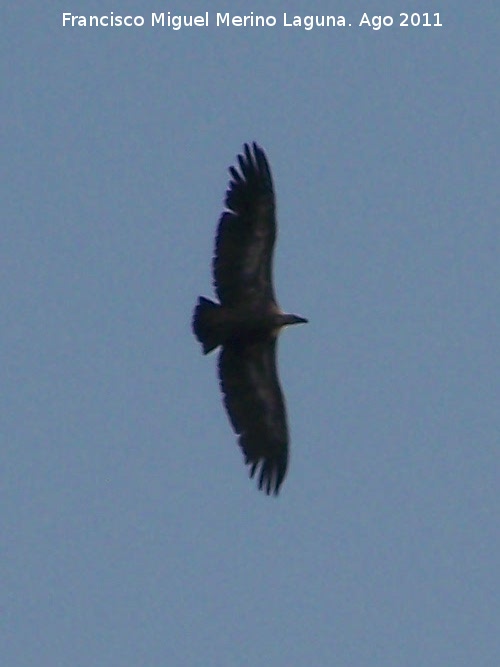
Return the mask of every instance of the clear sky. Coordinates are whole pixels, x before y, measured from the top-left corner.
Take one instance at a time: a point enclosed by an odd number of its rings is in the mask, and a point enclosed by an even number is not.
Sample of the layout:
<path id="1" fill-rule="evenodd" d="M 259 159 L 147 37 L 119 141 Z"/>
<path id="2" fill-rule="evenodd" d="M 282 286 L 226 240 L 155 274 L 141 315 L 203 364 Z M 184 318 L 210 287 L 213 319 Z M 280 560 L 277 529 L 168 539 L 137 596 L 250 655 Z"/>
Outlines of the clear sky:
<path id="1" fill-rule="evenodd" d="M 2 86 L 0 468 L 1 663 L 7 667 L 272 666 L 277 667 L 497 667 L 500 663 L 499 493 L 500 363 L 498 5 L 488 0 L 444 2 L 232 2 L 231 12 L 276 16 L 275 28 L 216 27 L 216 11 L 226 12 L 229 4 L 195 0 L 187 11 L 209 15 L 209 26 L 178 29 L 150 27 L 151 11 L 181 13 L 185 3 L 137 2 L 33 2 L 8 3 L 1 20 Z M 309 317 L 309 324 L 284 332 L 279 347 L 280 375 L 287 402 L 292 445 L 290 471 L 278 498 L 267 498 L 249 478 L 219 396 L 215 355 L 203 357 L 189 327 L 196 296 L 212 296 L 210 267 L 214 236 L 232 163 L 244 142 L 255 140 L 265 148 L 273 171 L 280 224 L 275 266 L 276 289 L 283 309 Z M 71 28 L 62 26 L 62 13 L 107 14 L 145 16 L 144 27 Z M 283 16 L 332 13 L 353 25 L 308 30 L 283 26 Z M 440 12 L 441 27 L 399 27 L 399 14 L 410 5 L 413 12 Z M 394 26 L 376 30 L 357 24 L 376 3 L 378 14 L 394 16 Z"/>

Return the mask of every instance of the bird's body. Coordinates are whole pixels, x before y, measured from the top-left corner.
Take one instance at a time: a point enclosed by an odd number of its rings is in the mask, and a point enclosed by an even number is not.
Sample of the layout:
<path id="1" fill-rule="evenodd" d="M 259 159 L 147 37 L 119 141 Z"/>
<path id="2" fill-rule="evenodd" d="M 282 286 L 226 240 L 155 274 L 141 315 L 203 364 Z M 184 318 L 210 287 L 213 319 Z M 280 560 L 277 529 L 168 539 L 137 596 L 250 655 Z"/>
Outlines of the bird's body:
<path id="1" fill-rule="evenodd" d="M 275 201 L 270 169 L 264 151 L 254 143 L 253 150 L 245 143 L 244 154 L 238 157 L 240 170 L 230 167 L 231 180 L 226 196 L 226 210 L 220 218 L 213 264 L 214 282 L 220 305 L 201 296 L 194 311 L 193 331 L 202 345 L 205 354 L 220 346 L 219 375 L 226 408 L 253 477 L 260 464 L 259 487 L 270 493 L 277 494 L 285 476 L 288 462 L 288 434 L 285 406 L 277 374 L 275 353 L 277 334 L 283 326 L 308 321 L 303 318 L 281 312 L 276 302 L 272 281 L 272 258 L 276 234 Z"/>

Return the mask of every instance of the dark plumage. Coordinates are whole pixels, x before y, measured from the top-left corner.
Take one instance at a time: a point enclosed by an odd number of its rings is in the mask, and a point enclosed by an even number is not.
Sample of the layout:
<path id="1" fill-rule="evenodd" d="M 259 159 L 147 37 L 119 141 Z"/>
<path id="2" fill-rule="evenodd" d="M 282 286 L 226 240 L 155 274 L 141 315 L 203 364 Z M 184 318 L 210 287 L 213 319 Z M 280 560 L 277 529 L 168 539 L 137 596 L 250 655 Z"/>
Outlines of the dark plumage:
<path id="1" fill-rule="evenodd" d="M 238 156 L 239 169 L 230 166 L 231 180 L 226 195 L 225 205 L 227 210 L 222 213 L 218 228 L 213 262 L 214 284 L 220 305 L 201 296 L 194 311 L 193 330 L 206 354 L 221 345 L 218 368 L 225 406 L 243 452 L 252 477 L 257 473 L 259 488 L 277 495 L 286 474 L 288 461 L 288 434 L 285 405 L 277 374 L 276 359 L 277 334 L 283 326 L 307 322 L 304 318 L 284 313 L 278 308 L 272 282 L 272 262 L 276 231 L 275 202 L 271 172 L 264 152 L 255 142 L 252 147 L 244 144 L 244 154 Z"/>

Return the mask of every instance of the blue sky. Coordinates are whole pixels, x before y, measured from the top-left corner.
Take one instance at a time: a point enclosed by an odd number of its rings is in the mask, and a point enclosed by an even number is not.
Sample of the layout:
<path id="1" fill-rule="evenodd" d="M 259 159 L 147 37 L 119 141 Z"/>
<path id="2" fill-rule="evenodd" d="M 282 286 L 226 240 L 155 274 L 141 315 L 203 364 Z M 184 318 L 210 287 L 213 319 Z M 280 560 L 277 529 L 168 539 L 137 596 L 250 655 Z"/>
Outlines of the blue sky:
<path id="1" fill-rule="evenodd" d="M 375 667 L 493 667 L 500 664 L 499 613 L 499 243 L 498 212 L 499 97 L 496 5 L 490 2 L 412 3 L 412 12 L 439 12 L 443 28 L 399 28 L 400 2 L 380 2 L 376 13 L 395 16 L 395 26 L 377 31 L 356 26 L 371 3 L 341 2 L 333 10 L 353 23 L 350 28 L 294 29 L 281 26 L 281 14 L 328 14 L 330 3 L 232 2 L 232 13 L 276 15 L 276 28 L 62 28 L 62 12 L 142 15 L 183 8 L 150 2 L 12 3 L 2 20 L 3 102 L 1 289 L 1 575 L 3 664 L 13 667 L 177 665 L 329 665 Z M 280 226 L 275 265 L 276 290 L 283 308 L 309 318 L 310 324 L 284 332 L 279 345 L 280 376 L 287 400 L 292 446 L 290 470 L 278 500 L 259 493 L 248 476 L 220 399 L 213 355 L 204 359 L 190 331 L 191 310 L 198 295 L 212 296 L 210 267 L 215 229 L 228 180 L 227 170 L 245 141 L 255 140 L 267 151 L 274 177 Z M 226 11 L 228 7 L 195 1 L 189 13 Z"/>

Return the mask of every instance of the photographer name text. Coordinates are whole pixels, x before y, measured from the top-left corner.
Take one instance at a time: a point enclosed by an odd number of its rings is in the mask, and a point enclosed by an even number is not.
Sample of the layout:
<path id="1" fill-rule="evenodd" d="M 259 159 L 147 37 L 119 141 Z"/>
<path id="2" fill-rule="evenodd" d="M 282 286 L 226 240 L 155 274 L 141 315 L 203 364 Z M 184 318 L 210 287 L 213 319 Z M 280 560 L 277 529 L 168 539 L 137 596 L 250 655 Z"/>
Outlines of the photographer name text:
<path id="1" fill-rule="evenodd" d="M 354 22 L 350 22 L 343 15 L 294 15 L 286 13 L 279 17 L 272 15 L 258 15 L 251 12 L 247 15 L 234 15 L 227 12 L 218 12 L 211 16 L 208 11 L 199 15 L 181 15 L 168 12 L 151 13 L 150 18 L 140 15 L 119 15 L 112 12 L 102 15 L 78 15 L 67 12 L 62 13 L 62 27 L 83 28 L 87 27 L 108 28 L 117 28 L 124 27 L 133 28 L 150 27 L 169 28 L 176 31 L 186 28 L 205 28 L 211 26 L 223 28 L 237 27 L 256 28 L 273 28 L 278 26 L 310 30 L 321 28 L 363 27 L 378 30 L 395 26 L 404 27 L 443 27 L 439 12 L 430 13 L 402 12 L 395 16 L 389 15 L 372 15 L 365 12 Z"/>

